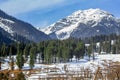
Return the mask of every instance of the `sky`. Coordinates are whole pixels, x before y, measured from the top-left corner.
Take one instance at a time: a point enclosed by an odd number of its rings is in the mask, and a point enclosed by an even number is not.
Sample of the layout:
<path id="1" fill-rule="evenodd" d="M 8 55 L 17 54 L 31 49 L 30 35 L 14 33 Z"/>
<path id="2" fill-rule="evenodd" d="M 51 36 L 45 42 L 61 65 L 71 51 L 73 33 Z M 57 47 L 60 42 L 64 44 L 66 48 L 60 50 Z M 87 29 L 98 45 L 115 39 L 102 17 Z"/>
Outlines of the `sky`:
<path id="1" fill-rule="evenodd" d="M 111 13 L 115 16 L 119 18 L 120 18 L 120 10 L 119 6 L 120 4 L 120 0 L 0 0 L 0 9 L 4 11 L 8 14 L 13 16 L 19 19 L 29 23 L 31 24 L 35 27 L 45 28 L 46 27 L 54 23 L 59 20 L 59 19 L 64 18 L 69 15 L 78 10 L 84 10 L 92 8 L 94 9 L 95 8 L 99 8 L 103 10 L 107 11 Z"/>

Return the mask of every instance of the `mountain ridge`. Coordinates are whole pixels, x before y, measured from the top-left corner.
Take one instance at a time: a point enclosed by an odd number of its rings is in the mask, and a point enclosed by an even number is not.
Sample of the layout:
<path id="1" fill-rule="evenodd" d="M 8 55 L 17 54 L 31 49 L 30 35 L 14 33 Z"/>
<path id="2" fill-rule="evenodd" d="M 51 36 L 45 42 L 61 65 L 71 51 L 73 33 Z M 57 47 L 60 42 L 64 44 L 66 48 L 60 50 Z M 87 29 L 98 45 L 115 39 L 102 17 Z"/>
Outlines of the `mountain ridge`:
<path id="1" fill-rule="evenodd" d="M 97 9 L 80 10 L 77 11 L 73 13 L 65 18 L 61 19 L 55 23 L 51 25 L 46 28 L 41 30 L 42 31 L 49 35 L 51 38 L 56 39 L 62 39 L 60 40 L 66 39 L 71 37 L 80 38 L 89 37 L 97 35 L 106 34 L 106 35 L 114 33 L 119 34 L 120 34 L 120 24 L 117 18 L 113 15 L 108 12 L 97 8 Z"/>
<path id="2" fill-rule="evenodd" d="M 21 20 L 15 18 L 7 14 L 1 10 L 0 11 L 0 28 L 1 28 L 12 36 L 14 36 L 12 37 L 16 36 L 16 34 L 29 40 L 35 42 L 37 42 L 50 39 L 50 37 L 42 32 L 33 27 L 32 25 L 28 23 Z"/>

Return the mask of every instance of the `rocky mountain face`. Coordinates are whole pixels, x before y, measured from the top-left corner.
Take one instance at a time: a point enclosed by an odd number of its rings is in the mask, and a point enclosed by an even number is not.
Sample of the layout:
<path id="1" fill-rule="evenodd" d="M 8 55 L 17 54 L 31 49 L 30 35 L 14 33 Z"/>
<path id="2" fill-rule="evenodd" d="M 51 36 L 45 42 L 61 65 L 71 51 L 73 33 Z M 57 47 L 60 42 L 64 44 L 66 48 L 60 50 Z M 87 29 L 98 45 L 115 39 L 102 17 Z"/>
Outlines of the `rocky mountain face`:
<path id="1" fill-rule="evenodd" d="M 4 34 L 2 34 L 1 35 L 5 36 L 10 39 L 15 41 L 21 39 L 22 41 L 22 38 L 24 42 L 25 38 L 27 40 L 34 41 L 32 42 L 37 42 L 50 39 L 50 37 L 42 32 L 33 27 L 31 24 L 24 22 L 15 18 L 11 16 L 10 16 L 4 12 L 0 10 L 0 34 L 2 32 L 1 31 L 4 31 Z"/>
<path id="2" fill-rule="evenodd" d="M 4 43 L 8 44 L 12 42 L 14 41 L 10 39 L 10 34 L 6 32 L 1 28 L 0 29 L 0 44 Z"/>
<path id="3" fill-rule="evenodd" d="M 80 10 L 75 12 L 69 16 L 67 16 L 67 17 L 60 20 L 44 29 L 41 29 L 41 31 L 42 31 L 49 35 L 51 38 L 56 39 L 62 39 L 60 40 L 66 39 L 70 37 L 79 38 L 89 37 L 103 34 L 106 35 L 113 34 L 111 33 L 120 34 L 120 20 L 115 17 L 111 14 L 103 10 L 97 9 L 89 9 L 87 10 Z"/>

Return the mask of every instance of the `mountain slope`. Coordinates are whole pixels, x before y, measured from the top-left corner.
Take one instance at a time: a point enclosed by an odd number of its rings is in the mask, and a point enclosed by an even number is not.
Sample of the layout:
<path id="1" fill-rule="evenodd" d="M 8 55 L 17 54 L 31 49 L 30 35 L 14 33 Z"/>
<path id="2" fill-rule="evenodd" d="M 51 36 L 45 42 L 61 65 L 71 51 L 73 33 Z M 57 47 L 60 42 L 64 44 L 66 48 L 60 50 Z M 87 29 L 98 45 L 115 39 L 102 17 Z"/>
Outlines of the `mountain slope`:
<path id="1" fill-rule="evenodd" d="M 0 44 L 4 43 L 8 44 L 12 42 L 14 42 L 14 41 L 10 39 L 10 37 L 9 33 L 8 33 L 1 28 L 0 29 Z"/>
<path id="2" fill-rule="evenodd" d="M 30 24 L 17 19 L 13 17 L 8 15 L 2 11 L 0 9 L 0 27 L 12 36 L 14 37 L 16 34 L 27 39 L 31 41 L 37 42 L 45 40 L 50 39 L 49 36 L 48 36 L 42 32 L 40 31 L 39 31 Z"/>
<path id="3" fill-rule="evenodd" d="M 66 39 L 70 37 L 80 38 L 89 37 L 97 35 L 99 35 L 103 34 L 108 35 L 113 33 L 120 34 L 120 23 L 118 19 L 117 19 L 111 14 L 105 11 L 98 9 L 89 9 L 87 10 L 80 10 L 75 12 L 71 15 L 65 18 L 60 20 L 46 28 L 41 30 L 42 31 L 49 35 L 50 35 L 51 38 L 56 39 Z"/>

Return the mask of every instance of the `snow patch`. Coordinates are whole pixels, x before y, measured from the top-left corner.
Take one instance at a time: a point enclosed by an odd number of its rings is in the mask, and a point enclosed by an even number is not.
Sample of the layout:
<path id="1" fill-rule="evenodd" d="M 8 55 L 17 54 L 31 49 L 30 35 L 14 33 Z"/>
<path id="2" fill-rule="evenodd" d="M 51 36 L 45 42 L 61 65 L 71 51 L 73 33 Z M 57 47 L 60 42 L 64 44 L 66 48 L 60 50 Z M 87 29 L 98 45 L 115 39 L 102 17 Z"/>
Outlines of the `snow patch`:
<path id="1" fill-rule="evenodd" d="M 96 30 L 96 32 L 99 32 L 101 30 Z"/>
<path id="2" fill-rule="evenodd" d="M 12 35 L 14 33 L 8 25 L 13 24 L 14 24 L 14 21 L 6 19 L 4 19 L 0 17 L 0 27 L 6 31 L 7 32 L 11 34 Z M 6 22 L 4 25 L 3 21 Z M 6 26 L 6 24 L 7 24 L 7 25 Z"/>

